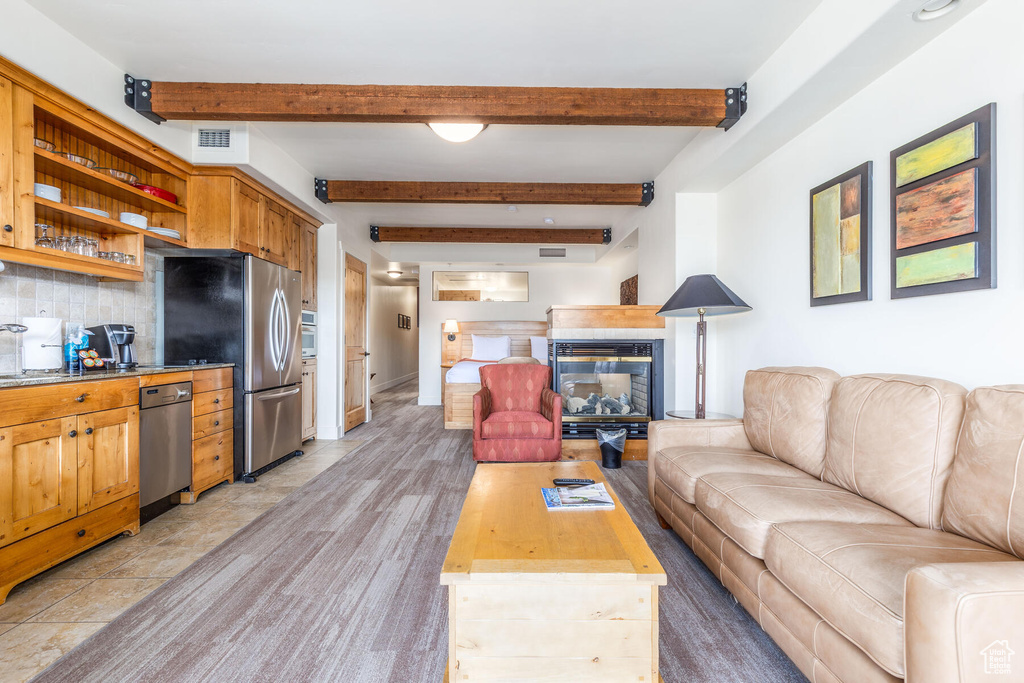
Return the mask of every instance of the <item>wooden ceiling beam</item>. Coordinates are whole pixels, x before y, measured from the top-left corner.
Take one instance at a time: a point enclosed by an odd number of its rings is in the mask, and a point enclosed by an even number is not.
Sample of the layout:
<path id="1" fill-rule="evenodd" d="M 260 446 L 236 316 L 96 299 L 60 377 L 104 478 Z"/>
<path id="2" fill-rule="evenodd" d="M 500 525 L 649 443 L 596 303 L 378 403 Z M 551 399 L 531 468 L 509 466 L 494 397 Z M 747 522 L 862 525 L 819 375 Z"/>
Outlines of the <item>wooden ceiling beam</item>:
<path id="1" fill-rule="evenodd" d="M 315 194 L 322 202 L 403 203 L 496 204 L 547 204 L 566 205 L 647 206 L 654 199 L 654 181 L 630 184 L 588 183 L 515 183 L 493 182 L 429 182 L 407 181 L 352 181 L 315 179 Z"/>
<path id="2" fill-rule="evenodd" d="M 492 228 L 412 227 L 382 226 L 370 226 L 370 239 L 375 242 L 430 243 L 495 244 L 522 244 L 597 245 L 610 243 L 611 229 L 591 228 L 562 229 L 554 228 Z"/>
<path id="3" fill-rule="evenodd" d="M 666 126 L 731 127 L 746 109 L 746 87 L 710 89 L 452 86 L 169 82 L 138 79 L 125 74 L 125 103 L 151 120 L 182 120 L 408 123 L 465 122 L 492 124 Z"/>

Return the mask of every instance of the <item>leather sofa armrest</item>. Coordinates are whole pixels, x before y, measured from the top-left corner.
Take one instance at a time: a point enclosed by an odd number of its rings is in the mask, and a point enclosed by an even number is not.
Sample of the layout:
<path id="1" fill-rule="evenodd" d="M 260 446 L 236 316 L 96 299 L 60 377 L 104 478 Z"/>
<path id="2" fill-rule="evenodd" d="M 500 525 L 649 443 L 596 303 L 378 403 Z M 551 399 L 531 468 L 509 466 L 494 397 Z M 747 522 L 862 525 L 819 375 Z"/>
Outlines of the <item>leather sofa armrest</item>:
<path id="1" fill-rule="evenodd" d="M 491 414 L 491 395 L 489 389 L 482 387 L 473 397 L 473 423 L 474 441 L 482 440 L 482 423 Z"/>
<path id="2" fill-rule="evenodd" d="M 1019 680 L 1024 674 L 1024 561 L 990 563 L 960 563 L 925 565 L 914 569 L 907 575 L 904 601 L 906 678 L 907 683 L 958 683 L 1000 680 Z"/>
<path id="3" fill-rule="evenodd" d="M 648 485 L 650 502 L 654 506 L 655 460 L 660 449 L 678 446 L 698 446 L 705 447 L 714 446 L 739 449 L 753 449 L 744 430 L 743 419 L 670 419 L 648 423 Z"/>
<path id="4" fill-rule="evenodd" d="M 546 387 L 542 392 L 541 403 L 541 413 L 543 417 L 553 423 L 555 438 L 560 438 L 562 429 L 562 410 L 563 398 L 561 394 Z"/>

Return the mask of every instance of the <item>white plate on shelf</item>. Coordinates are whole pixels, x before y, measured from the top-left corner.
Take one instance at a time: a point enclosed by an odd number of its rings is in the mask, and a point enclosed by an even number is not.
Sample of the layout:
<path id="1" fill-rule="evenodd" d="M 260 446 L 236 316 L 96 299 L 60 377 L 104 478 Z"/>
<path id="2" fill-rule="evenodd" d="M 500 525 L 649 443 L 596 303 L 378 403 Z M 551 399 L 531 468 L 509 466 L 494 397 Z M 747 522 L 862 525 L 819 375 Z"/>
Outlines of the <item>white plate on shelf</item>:
<path id="1" fill-rule="evenodd" d="M 34 194 L 39 197 L 56 202 L 61 202 L 61 188 L 40 183 L 34 183 Z"/>
<path id="2" fill-rule="evenodd" d="M 128 212 L 123 212 L 118 215 L 121 222 L 140 228 L 145 229 L 148 227 L 148 220 L 146 216 Z"/>
<path id="3" fill-rule="evenodd" d="M 165 237 L 169 237 L 175 239 L 180 239 L 180 232 L 176 230 L 164 228 L 152 227 L 148 230 L 157 234 Z"/>
<path id="4" fill-rule="evenodd" d="M 108 212 L 97 209 L 87 207 L 83 206 L 77 206 L 73 208 L 75 208 L 104 218 L 108 218 L 111 216 Z"/>

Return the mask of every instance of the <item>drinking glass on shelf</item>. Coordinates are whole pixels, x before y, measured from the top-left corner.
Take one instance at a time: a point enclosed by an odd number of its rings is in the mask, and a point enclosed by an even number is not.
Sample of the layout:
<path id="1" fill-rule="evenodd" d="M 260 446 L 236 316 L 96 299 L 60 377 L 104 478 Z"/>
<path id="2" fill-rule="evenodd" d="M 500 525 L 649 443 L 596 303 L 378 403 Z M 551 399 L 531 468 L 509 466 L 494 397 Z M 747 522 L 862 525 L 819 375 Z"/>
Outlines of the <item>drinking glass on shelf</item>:
<path id="1" fill-rule="evenodd" d="M 64 251 L 71 251 L 71 237 L 68 235 L 63 233 L 55 236 L 55 248 Z"/>
<path id="2" fill-rule="evenodd" d="M 98 253 L 98 240 L 91 238 L 86 238 L 86 248 L 85 255 L 92 257 L 97 257 Z"/>
<path id="3" fill-rule="evenodd" d="M 125 254 L 121 252 L 111 252 L 111 256 L 113 261 L 117 263 L 125 263 Z"/>
<path id="4" fill-rule="evenodd" d="M 69 238 L 69 252 L 79 255 L 86 255 L 87 251 L 87 239 L 81 236 L 76 235 Z"/>
<path id="5" fill-rule="evenodd" d="M 48 231 L 53 229 L 53 226 L 38 223 L 34 225 L 40 233 L 35 240 L 35 245 L 41 247 L 53 249 L 56 246 L 54 240 L 48 235 Z"/>
<path id="6" fill-rule="evenodd" d="M 124 254 L 125 263 L 129 265 L 135 265 L 136 261 L 136 256 L 133 254 Z"/>
<path id="7" fill-rule="evenodd" d="M 105 260 L 111 260 L 111 257 L 109 252 L 99 251 L 97 254 L 98 258 Z"/>

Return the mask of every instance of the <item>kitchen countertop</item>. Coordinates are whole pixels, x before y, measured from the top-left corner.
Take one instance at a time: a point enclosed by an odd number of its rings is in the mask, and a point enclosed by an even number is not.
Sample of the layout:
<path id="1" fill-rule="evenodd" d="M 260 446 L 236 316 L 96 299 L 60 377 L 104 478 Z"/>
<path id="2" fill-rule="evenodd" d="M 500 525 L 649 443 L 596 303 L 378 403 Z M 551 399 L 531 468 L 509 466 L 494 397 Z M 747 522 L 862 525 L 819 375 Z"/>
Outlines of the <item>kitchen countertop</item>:
<path id="1" fill-rule="evenodd" d="M 52 373 L 32 371 L 18 375 L 14 374 L 0 375 L 0 389 L 27 386 L 110 379 L 118 379 L 176 372 L 197 371 L 229 367 L 233 367 L 234 363 L 210 363 L 202 365 L 149 365 L 136 367 L 130 370 L 118 371 L 114 370 L 88 371 L 83 374 Z"/>

